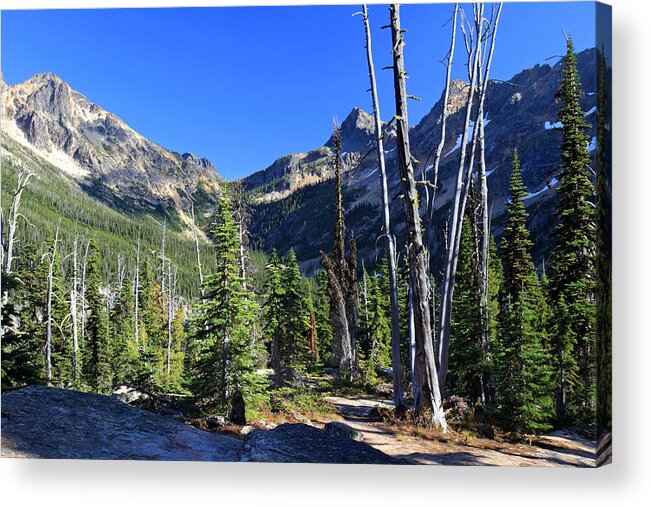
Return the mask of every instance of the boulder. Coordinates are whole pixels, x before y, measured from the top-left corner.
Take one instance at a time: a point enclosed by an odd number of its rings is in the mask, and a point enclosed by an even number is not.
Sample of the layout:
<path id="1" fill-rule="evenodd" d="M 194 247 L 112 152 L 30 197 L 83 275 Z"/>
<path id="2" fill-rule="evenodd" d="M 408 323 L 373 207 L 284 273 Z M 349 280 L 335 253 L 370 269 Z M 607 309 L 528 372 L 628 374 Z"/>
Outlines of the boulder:
<path id="1" fill-rule="evenodd" d="M 333 421 L 326 424 L 324 430 L 334 432 L 351 439 L 355 441 L 363 441 L 363 434 L 354 428 L 342 422 L 338 421 Z"/>
<path id="2" fill-rule="evenodd" d="M 367 464 L 402 464 L 400 460 L 395 459 L 364 443 L 355 441 L 337 432 L 319 429 L 302 424 L 283 424 L 270 431 L 254 431 L 245 437 L 244 450 L 245 459 L 258 462 L 317 463 Z"/>

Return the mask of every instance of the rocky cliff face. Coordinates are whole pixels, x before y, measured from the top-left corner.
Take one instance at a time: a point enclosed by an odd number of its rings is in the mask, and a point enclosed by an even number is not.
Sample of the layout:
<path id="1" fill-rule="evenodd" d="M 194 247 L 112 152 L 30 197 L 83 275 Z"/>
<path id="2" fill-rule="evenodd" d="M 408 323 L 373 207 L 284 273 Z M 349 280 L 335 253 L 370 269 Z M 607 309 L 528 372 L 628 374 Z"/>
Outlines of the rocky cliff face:
<path id="1" fill-rule="evenodd" d="M 553 225 L 552 213 L 556 182 L 554 172 L 560 161 L 561 134 L 556 123 L 559 104 L 555 97 L 561 79 L 563 65 L 561 60 L 554 65 L 537 65 L 514 76 L 508 82 L 490 81 L 485 107 L 486 156 L 490 202 L 493 212 L 493 231 L 500 234 L 511 167 L 512 149 L 519 149 L 524 181 L 530 192 L 526 200 L 531 216 L 531 228 L 537 243 L 536 258 L 538 262 L 549 254 L 549 234 Z M 245 179 L 245 185 L 251 191 L 255 205 L 252 227 L 254 244 L 266 250 L 274 246 L 283 254 L 292 246 L 304 267 L 309 268 L 319 265 L 319 248 L 331 248 L 332 223 L 325 217 L 309 216 L 317 211 L 319 215 L 327 214 L 332 208 L 332 143 L 330 139 L 323 147 L 310 153 L 321 157 L 306 164 L 305 158 L 283 157 L 267 168 Z M 355 232 L 362 256 L 371 259 L 375 254 L 375 239 L 381 235 L 379 220 L 380 188 L 377 157 L 372 149 L 374 132 L 372 116 L 356 107 L 342 123 L 342 147 L 346 172 L 344 178 L 348 225 Z M 450 89 L 448 126 L 440 169 L 439 190 L 436 203 L 437 221 L 442 232 L 456 183 L 466 102 L 469 84 L 455 80 Z M 428 114 L 409 130 L 417 175 L 431 177 L 434 152 L 441 136 L 440 122 L 443 105 L 441 97 Z M 588 124 L 596 125 L 596 50 L 590 49 L 576 55 L 584 94 L 582 104 Z M 390 130 L 385 136 L 385 151 L 392 203 L 391 209 L 398 225 L 402 216 L 395 136 Z M 590 150 L 594 153 L 594 127 L 586 133 L 592 139 Z M 306 184 L 294 183 L 309 181 L 314 187 L 306 188 Z M 320 171 L 312 170 L 315 163 L 320 167 Z M 283 205 L 290 198 L 293 204 Z"/>
<path id="2" fill-rule="evenodd" d="M 180 154 L 165 149 L 137 133 L 116 116 L 90 101 L 55 75 L 47 73 L 36 75 L 24 82 L 11 86 L 2 83 L 2 132 L 35 152 L 60 169 L 94 196 L 115 207 L 133 211 L 161 213 L 175 209 L 183 219 L 191 196 L 198 197 L 200 201 L 213 201 L 220 189 L 220 178 L 211 162 L 188 153 Z"/>

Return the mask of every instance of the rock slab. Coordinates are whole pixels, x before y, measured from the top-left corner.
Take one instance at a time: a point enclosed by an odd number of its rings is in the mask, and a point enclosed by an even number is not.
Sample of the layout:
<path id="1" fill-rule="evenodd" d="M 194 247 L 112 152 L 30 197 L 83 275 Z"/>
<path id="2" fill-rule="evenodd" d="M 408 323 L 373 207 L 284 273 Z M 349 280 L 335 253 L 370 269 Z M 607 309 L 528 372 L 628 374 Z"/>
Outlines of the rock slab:
<path id="1" fill-rule="evenodd" d="M 303 424 L 283 424 L 270 431 L 255 431 L 246 436 L 244 453 L 248 461 L 266 462 L 309 463 L 370 464 L 404 464 L 401 460 L 395 459 L 364 443 L 355 441 L 337 432 L 323 430 Z"/>
<path id="2" fill-rule="evenodd" d="M 125 404 L 115 398 L 89 393 L 38 386 L 32 386 L 2 394 L 2 418 L 1 456 L 6 457 L 19 457 L 69 459 L 119 459 L 182 461 L 240 461 L 243 442 L 233 438 L 192 428 L 173 420 Z"/>

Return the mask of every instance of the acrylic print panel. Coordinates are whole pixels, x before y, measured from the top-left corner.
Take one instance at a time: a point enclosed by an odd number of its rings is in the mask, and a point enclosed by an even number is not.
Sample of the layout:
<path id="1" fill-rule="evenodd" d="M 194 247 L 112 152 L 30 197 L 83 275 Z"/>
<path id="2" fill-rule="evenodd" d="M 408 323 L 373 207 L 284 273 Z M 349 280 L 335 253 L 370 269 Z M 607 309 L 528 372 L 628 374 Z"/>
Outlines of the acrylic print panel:
<path id="1" fill-rule="evenodd" d="M 611 435 L 611 184 L 611 7 L 591 2 L 517 3 L 2 11 L 2 453 L 3 457 L 593 467 L 610 461 Z"/>

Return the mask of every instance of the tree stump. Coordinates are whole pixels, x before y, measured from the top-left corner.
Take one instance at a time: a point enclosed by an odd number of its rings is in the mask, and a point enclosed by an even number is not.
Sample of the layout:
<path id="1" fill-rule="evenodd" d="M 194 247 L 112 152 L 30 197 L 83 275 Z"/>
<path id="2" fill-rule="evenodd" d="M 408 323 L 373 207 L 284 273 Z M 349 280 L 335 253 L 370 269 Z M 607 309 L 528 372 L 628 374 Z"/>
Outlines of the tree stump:
<path id="1" fill-rule="evenodd" d="M 243 397 L 241 391 L 237 390 L 232 397 L 230 417 L 230 421 L 234 424 L 236 424 L 241 426 L 246 425 L 245 406 L 245 402 Z"/>

